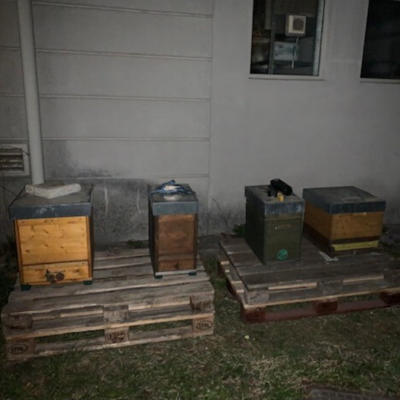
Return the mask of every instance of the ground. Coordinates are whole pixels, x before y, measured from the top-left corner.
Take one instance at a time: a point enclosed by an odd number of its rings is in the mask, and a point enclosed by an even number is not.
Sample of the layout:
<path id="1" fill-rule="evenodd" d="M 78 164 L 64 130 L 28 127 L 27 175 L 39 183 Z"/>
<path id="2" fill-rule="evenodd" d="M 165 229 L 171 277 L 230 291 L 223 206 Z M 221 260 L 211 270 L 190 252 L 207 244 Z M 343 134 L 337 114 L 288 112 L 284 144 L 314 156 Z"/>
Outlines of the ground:
<path id="1" fill-rule="evenodd" d="M 246 325 L 241 322 L 238 304 L 226 290 L 224 279 L 217 274 L 217 264 L 213 251 L 203 253 L 206 258 L 206 267 L 210 274 L 215 290 L 216 323 L 214 335 L 197 339 L 138 346 L 93 352 L 77 352 L 15 364 L 6 362 L 3 337 L 0 341 L 0 399 L 47 399 L 51 400 L 72 399 L 209 399 L 306 399 L 309 385 L 320 385 L 383 395 L 400 395 L 400 307 L 338 316 L 331 316 L 268 324 Z M 12 282 L 12 274 L 6 266 L 2 273 L 0 307 L 5 304 L 8 291 Z"/>

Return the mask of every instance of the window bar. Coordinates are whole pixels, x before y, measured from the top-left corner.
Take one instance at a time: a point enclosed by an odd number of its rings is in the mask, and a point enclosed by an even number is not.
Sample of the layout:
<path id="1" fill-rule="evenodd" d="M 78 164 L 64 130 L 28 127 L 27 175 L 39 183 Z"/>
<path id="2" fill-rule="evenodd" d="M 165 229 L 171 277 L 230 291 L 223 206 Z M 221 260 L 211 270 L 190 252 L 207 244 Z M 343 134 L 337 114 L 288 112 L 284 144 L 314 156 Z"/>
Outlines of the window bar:
<path id="1" fill-rule="evenodd" d="M 315 45 L 314 49 L 313 76 L 318 76 L 319 72 L 320 60 L 321 45 L 322 37 L 323 22 L 324 10 L 325 0 L 319 0 L 318 4 L 317 23 L 316 28 Z"/>
<path id="2" fill-rule="evenodd" d="M 275 4 L 276 0 L 272 0 L 271 3 L 271 7 L 270 12 L 271 18 L 270 49 L 269 59 L 268 70 L 268 74 L 273 74 L 274 62 L 274 57 L 275 37 L 276 27 L 275 8 Z"/>

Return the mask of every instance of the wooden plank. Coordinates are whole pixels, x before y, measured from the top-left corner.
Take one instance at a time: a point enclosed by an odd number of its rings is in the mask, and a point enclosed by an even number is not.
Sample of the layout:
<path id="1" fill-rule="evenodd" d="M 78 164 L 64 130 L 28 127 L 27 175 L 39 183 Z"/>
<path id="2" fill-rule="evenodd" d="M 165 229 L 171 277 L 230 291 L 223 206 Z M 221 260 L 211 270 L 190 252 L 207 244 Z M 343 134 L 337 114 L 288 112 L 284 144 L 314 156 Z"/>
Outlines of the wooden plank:
<path id="1" fill-rule="evenodd" d="M 318 248 L 305 239 L 302 240 L 302 261 L 273 262 L 263 265 L 258 260 L 252 264 L 254 259 L 249 257 L 247 249 L 244 254 L 234 250 L 235 245 L 238 248 L 250 249 L 243 239 L 234 239 L 234 245 L 230 245 L 231 252 L 236 258 L 230 257 L 230 261 L 234 264 L 238 272 L 241 276 L 267 272 L 280 271 L 284 270 L 286 271 L 304 269 L 314 268 L 318 265 L 321 266 L 334 265 L 337 263 L 328 263 L 322 256 Z M 339 260 L 341 264 L 354 263 L 354 257 L 350 254 L 340 256 Z M 373 262 L 377 260 L 376 255 L 367 254 L 360 257 L 364 257 L 359 262 Z M 221 247 L 226 254 L 226 246 L 222 240 L 221 242 Z M 385 254 L 378 255 L 383 259 L 389 259 L 389 256 Z"/>
<path id="2" fill-rule="evenodd" d="M 198 271 L 196 276 L 191 276 L 184 274 L 169 276 L 165 276 L 162 280 L 154 279 L 154 276 L 144 275 L 146 276 L 123 276 L 126 278 L 119 280 L 105 280 L 103 281 L 95 280 L 91 286 L 85 286 L 81 284 L 74 284 L 57 287 L 48 287 L 44 288 L 38 287 L 33 287 L 28 291 L 14 291 L 10 293 L 9 301 L 14 303 L 19 302 L 23 302 L 35 300 L 42 298 L 54 298 L 57 302 L 56 298 L 60 297 L 75 296 L 94 293 L 107 293 L 105 292 L 152 287 L 163 287 L 182 284 L 188 284 L 198 282 L 208 282 L 209 278 L 207 274 L 204 270 Z"/>
<path id="3" fill-rule="evenodd" d="M 9 360 L 24 360 L 37 357 L 56 355 L 71 351 L 80 351 L 78 350 L 91 351 L 112 348 L 119 348 L 149 343 L 156 343 L 183 339 L 194 338 L 206 335 L 210 335 L 214 331 L 198 331 L 194 332 L 191 326 L 186 327 L 163 329 L 153 331 L 135 332 L 129 332 L 129 341 L 120 343 L 106 343 L 105 338 L 100 338 L 84 340 L 77 340 L 59 343 L 37 343 L 34 351 L 27 351 L 17 354 L 6 353 Z"/>
<path id="4" fill-rule="evenodd" d="M 383 212 L 358 213 L 336 214 L 331 215 L 319 208 L 308 202 L 306 204 L 304 222 L 316 230 L 326 238 L 330 240 L 359 238 L 380 236 L 382 232 Z"/>
<path id="5" fill-rule="evenodd" d="M 233 280 L 231 273 L 233 268 L 237 274 L 247 271 L 260 273 L 253 278 L 258 280 L 269 266 L 269 274 L 285 273 L 290 277 L 299 268 L 299 263 L 276 263 L 265 266 L 251 266 L 234 268 L 228 260 L 224 252 L 219 256 L 224 264 L 220 263 L 221 270 L 226 277 L 228 289 L 240 303 L 242 317 L 246 323 L 256 323 L 287 319 L 301 318 L 311 316 L 327 315 L 333 313 L 340 313 L 387 307 L 391 305 L 400 303 L 400 270 L 398 262 L 390 260 L 389 256 L 385 254 L 371 254 L 355 257 L 351 255 L 339 256 L 339 264 L 335 262 L 330 263 L 324 262 L 320 266 L 334 270 L 339 266 L 351 271 L 358 268 L 358 272 L 363 268 L 372 273 L 372 275 L 348 275 L 335 280 L 334 278 L 320 280 L 313 282 L 305 282 L 294 288 L 287 288 L 283 286 L 269 290 L 265 288 L 250 291 L 243 285 L 243 275 L 238 283 Z M 382 299 L 365 302 L 359 301 L 337 304 L 338 298 L 342 298 L 380 293 Z M 281 311 L 268 311 L 270 306 L 295 304 L 301 302 L 313 302 L 313 307 L 305 308 L 297 308 Z M 312 264 L 301 264 L 301 268 L 307 268 L 312 270 L 316 267 Z M 380 274 L 373 267 L 380 263 Z M 314 245 L 305 240 L 304 244 L 309 247 Z M 235 246 L 241 243 L 237 240 Z"/>
<path id="6" fill-rule="evenodd" d="M 360 265 L 354 262 L 350 269 L 348 265 L 342 266 L 340 265 L 319 267 L 294 271 L 283 271 L 265 272 L 261 274 L 247 275 L 240 275 L 246 288 L 249 290 L 265 288 L 273 289 L 277 289 L 281 286 L 286 288 L 293 287 L 299 287 L 304 286 L 310 283 L 315 283 L 320 280 L 338 279 L 339 277 L 342 281 L 367 280 L 383 277 L 384 271 L 389 268 L 388 264 L 385 260 L 384 262 L 376 262 L 369 264 Z"/>
<path id="7" fill-rule="evenodd" d="M 369 237 L 380 236 L 382 232 L 383 212 L 371 212 L 367 213 L 337 214 L 332 216 L 333 221 L 332 223 L 331 240 L 340 239 L 347 239 Z"/>
<path id="8" fill-rule="evenodd" d="M 74 226 L 74 225 L 79 227 L 85 224 L 85 216 L 80 216 L 78 217 L 69 217 L 53 218 L 31 219 L 21 219 L 17 220 L 19 227 L 31 227 L 35 229 L 37 226 L 41 226 L 38 232 L 42 232 L 46 235 L 45 231 L 43 229 L 51 225 L 63 225 Z"/>
<path id="9" fill-rule="evenodd" d="M 373 255 L 367 254 L 358 256 L 350 255 L 346 258 L 341 258 L 336 262 L 327 262 L 321 256 L 320 260 L 312 262 L 308 262 L 304 260 L 300 262 L 291 262 L 273 263 L 265 265 L 259 265 L 240 267 L 236 268 L 240 276 L 252 275 L 268 273 L 277 273 L 284 272 L 288 273 L 292 272 L 295 274 L 299 271 L 311 270 L 319 268 L 327 269 L 336 268 L 339 266 L 343 267 L 347 266 L 350 270 L 355 265 L 366 265 L 378 262 L 387 263 L 389 268 L 394 268 L 399 265 L 391 260 L 385 255 Z"/>
<path id="10" fill-rule="evenodd" d="M 265 307 L 274 305 L 291 304 L 306 301 L 322 300 L 331 298 L 332 297 L 341 297 L 357 296 L 377 293 L 395 286 L 390 284 L 383 279 L 373 281 L 360 283 L 348 284 L 344 285 L 339 293 L 335 293 L 328 295 L 324 294 L 320 287 L 306 288 L 301 288 L 293 290 L 284 290 L 280 291 L 276 290 L 272 291 L 268 291 L 269 296 L 268 300 L 257 302 L 250 305 L 245 302 L 243 303 L 244 309 L 256 305 L 259 307 Z M 265 293 L 265 289 L 258 291 L 253 291 L 253 297 L 256 298 L 258 292 L 260 292 L 260 298 L 266 297 Z"/>
<path id="11" fill-rule="evenodd" d="M 193 260 L 193 255 L 187 254 L 185 255 L 179 255 L 163 256 L 159 256 L 157 264 L 158 264 L 157 274 L 168 273 L 182 271 L 192 271 L 196 268 L 196 264 L 194 258 Z"/>
<path id="12" fill-rule="evenodd" d="M 243 254 L 233 254 L 227 255 L 229 260 L 235 267 L 248 266 L 253 266 L 255 265 L 262 266 L 261 262 L 258 259 L 254 254 L 255 253 L 245 253 Z"/>
<path id="13" fill-rule="evenodd" d="M 332 248 L 336 251 L 342 251 L 355 250 L 362 249 L 377 248 L 379 244 L 379 240 L 372 240 L 374 241 L 354 242 L 350 243 L 332 244 Z"/>
<path id="14" fill-rule="evenodd" d="M 40 321 L 35 321 L 32 327 L 29 331 L 23 330 L 4 328 L 3 333 L 6 340 L 24 340 L 34 338 L 60 335 L 64 334 L 109 329 L 118 329 L 126 327 L 142 326 L 152 324 L 190 320 L 194 318 L 199 319 L 209 319 L 213 317 L 213 312 L 194 312 L 189 306 L 183 307 L 182 306 L 163 310 L 153 310 L 141 312 L 132 312 L 128 314 L 125 320 L 119 321 L 108 321 L 103 318 L 103 315 L 97 316 L 88 316 Z"/>
<path id="15" fill-rule="evenodd" d="M 126 279 L 134 276 L 138 277 L 143 276 L 154 276 L 154 272 L 150 264 L 144 262 L 143 266 L 139 261 L 138 266 L 131 266 L 123 267 L 117 266 L 113 267 L 111 260 L 107 261 L 109 267 L 103 269 L 97 270 L 95 267 L 94 276 L 94 284 L 100 282 L 104 280 L 113 280 Z M 198 274 L 204 270 L 204 266 L 202 264 L 200 259 L 198 259 L 196 269 Z M 18 288 L 20 284 L 18 277 L 14 288 Z"/>
<path id="16" fill-rule="evenodd" d="M 17 220 L 19 235 L 19 243 L 22 261 L 22 265 L 27 265 L 68 261 L 88 260 L 88 240 L 90 240 L 87 229 L 86 217 L 65 217 L 63 218 L 41 219 Z"/>
<path id="17" fill-rule="evenodd" d="M 158 249 L 159 255 L 184 254 L 195 254 L 194 244 L 197 233 L 195 230 L 196 214 L 184 214 L 180 215 L 161 215 L 157 217 L 159 222 L 158 225 L 158 232 L 155 233 L 158 235 Z"/>
<path id="18" fill-rule="evenodd" d="M 94 266 L 94 270 L 96 274 L 98 271 L 112 268 L 116 268 L 127 267 L 132 266 L 147 265 L 151 266 L 151 260 L 149 256 L 143 257 L 128 257 L 113 259 L 115 258 L 110 258 L 99 260 L 95 257 Z"/>
<path id="19" fill-rule="evenodd" d="M 246 242 L 241 240 L 236 243 L 233 244 L 225 243 L 226 241 L 221 240 L 220 245 L 226 254 L 231 255 L 236 254 L 253 253 L 253 252 Z"/>
<path id="20" fill-rule="evenodd" d="M 86 216 L 85 219 L 86 228 L 87 236 L 87 251 L 88 269 L 88 280 L 91 280 L 93 276 L 93 265 L 94 261 L 93 258 L 93 246 L 92 242 L 93 238 L 93 224 L 91 218 L 92 217 Z"/>
<path id="21" fill-rule="evenodd" d="M 245 322 L 249 323 L 272 322 L 287 320 L 292 320 L 317 316 L 324 315 L 343 314 L 352 312 L 363 311 L 378 309 L 389 307 L 385 302 L 379 299 L 374 300 L 360 301 L 344 303 L 338 303 L 336 309 L 321 311 L 312 307 L 308 308 L 300 308 L 270 312 L 266 311 L 267 310 L 251 309 L 247 310 L 243 309 L 242 313 L 242 317 Z M 253 316 L 255 312 L 259 314 L 257 319 Z"/>
<path id="22" fill-rule="evenodd" d="M 196 318 L 192 319 L 192 328 L 193 332 L 199 332 L 203 334 L 207 332 L 211 333 L 213 331 L 214 327 L 214 315 L 209 315 L 205 317 L 203 316 L 196 316 Z"/>
<path id="23" fill-rule="evenodd" d="M 57 299 L 39 299 L 28 304 L 24 303 L 10 303 L 5 306 L 2 313 L 11 315 L 31 313 L 31 314 L 49 312 L 64 309 L 70 309 L 102 305 L 102 306 L 113 305 L 115 306 L 129 304 L 129 310 L 172 306 L 183 304 L 184 301 L 189 301 L 189 296 L 200 294 L 213 294 L 214 290 L 212 286 L 209 282 L 198 282 L 191 284 L 176 285 L 165 287 L 147 287 L 134 290 L 120 290 L 116 292 L 99 293 L 83 294 L 79 296 L 62 297 Z"/>
<path id="24" fill-rule="evenodd" d="M 90 279 L 90 269 L 87 261 L 75 261 L 73 262 L 65 262 L 31 266 L 24 266 L 24 283 L 27 283 L 31 285 L 65 284 L 65 282 L 76 282 Z"/>
<path id="25" fill-rule="evenodd" d="M 21 250 L 20 239 L 19 231 L 18 220 L 14 220 L 14 228 L 16 241 L 17 253 L 18 265 L 19 271 L 19 275 L 21 280 L 24 281 L 23 267 Z"/>
<path id="26" fill-rule="evenodd" d="M 123 258 L 134 258 L 138 257 L 149 256 L 149 249 L 147 248 L 138 249 L 134 248 L 125 248 L 116 247 L 105 250 L 100 250 L 95 252 L 95 261 L 103 261 L 111 259 L 115 260 Z"/>
<path id="27" fill-rule="evenodd" d="M 332 224 L 332 217 L 321 209 L 308 202 L 306 202 L 305 206 L 304 223 L 310 226 L 314 229 L 318 231 L 320 234 L 329 239 L 331 238 Z"/>
<path id="28" fill-rule="evenodd" d="M 125 346 L 184 338 L 197 337 L 213 333 L 214 325 L 214 290 L 200 260 L 196 277 L 185 274 L 167 276 L 160 280 L 154 279 L 153 271 L 150 264 L 125 267 L 121 267 L 121 257 L 111 258 L 103 253 L 101 261 L 106 261 L 96 273 L 102 275 L 103 279 L 98 279 L 90 286 L 72 284 L 56 287 L 34 287 L 29 291 L 14 291 L 9 298 L 9 303 L 2 309 L 2 326 L 6 342 L 7 359 L 20 360 L 79 349 L 92 350 Z M 101 338 L 68 342 L 61 341 L 64 334 L 84 332 L 97 331 L 104 333 Z M 179 322 L 188 321 L 190 325 L 184 328 L 158 329 L 158 324 Z M 154 331 L 137 332 L 129 330 L 143 325 L 154 325 Z M 38 343 L 37 339 L 49 336 L 54 337 L 55 343 Z M 37 270 L 37 266 L 27 268 Z M 142 256 L 135 259 L 147 258 Z"/>

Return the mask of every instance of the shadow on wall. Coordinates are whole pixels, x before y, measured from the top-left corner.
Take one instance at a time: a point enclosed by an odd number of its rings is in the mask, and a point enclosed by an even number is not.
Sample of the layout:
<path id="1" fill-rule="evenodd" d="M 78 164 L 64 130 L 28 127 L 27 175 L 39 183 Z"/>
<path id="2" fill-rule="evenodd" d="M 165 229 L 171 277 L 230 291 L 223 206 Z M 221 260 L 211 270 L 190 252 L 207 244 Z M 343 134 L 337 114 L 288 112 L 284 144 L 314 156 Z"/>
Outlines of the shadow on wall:
<path id="1" fill-rule="evenodd" d="M 241 206 L 223 203 L 218 202 L 215 198 L 211 198 L 211 202 L 209 211 L 208 216 L 208 234 L 218 234 L 222 232 L 231 233 L 235 225 L 243 224 L 245 220 L 245 204 L 243 201 L 243 206 Z"/>
<path id="2" fill-rule="evenodd" d="M 93 208 L 94 240 L 96 244 L 123 242 L 130 240 L 147 240 L 148 236 L 148 185 L 155 185 L 161 183 L 147 180 L 123 179 L 95 179 L 86 178 L 78 180 L 64 178 L 64 182 L 92 183 L 94 187 L 92 196 Z M 207 220 L 205 212 L 206 208 L 204 199 L 200 197 L 199 236 L 206 235 Z"/>
<path id="3" fill-rule="evenodd" d="M 30 178 L 22 178 L 18 179 L 12 178 L 6 178 L 2 177 L 4 178 L 0 178 L 0 239 L 0 243 L 6 242 L 7 238 L 13 234 L 12 222 L 10 221 L 8 211 L 8 207 L 16 197 L 20 191 L 24 188 L 25 184 L 30 183 Z"/>

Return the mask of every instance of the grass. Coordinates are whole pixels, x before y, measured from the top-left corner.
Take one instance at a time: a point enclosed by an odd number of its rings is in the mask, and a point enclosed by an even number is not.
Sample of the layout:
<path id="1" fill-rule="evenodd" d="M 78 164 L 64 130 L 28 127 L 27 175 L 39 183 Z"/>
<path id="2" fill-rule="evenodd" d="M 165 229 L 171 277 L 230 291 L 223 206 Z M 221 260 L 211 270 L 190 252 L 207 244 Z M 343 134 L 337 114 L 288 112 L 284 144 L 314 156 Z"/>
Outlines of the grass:
<path id="1" fill-rule="evenodd" d="M 239 306 L 226 290 L 224 279 L 216 275 L 216 259 L 208 259 L 207 264 L 215 290 L 216 322 L 214 335 L 201 338 L 91 352 L 75 352 L 57 356 L 37 359 L 17 364 L 6 362 L 3 338 L 0 339 L 0 399 L 47 399 L 51 400 L 106 399 L 169 399 L 173 400 L 194 399 L 220 400 L 229 399 L 303 399 L 305 386 L 312 384 L 335 386 L 350 390 L 359 390 L 390 395 L 400 395 L 400 309 L 394 308 L 376 311 L 268 324 L 244 325 L 239 318 Z M 11 284 L 12 269 L 4 268 L 1 277 L 2 292 L 0 300 L 4 306 Z"/>

